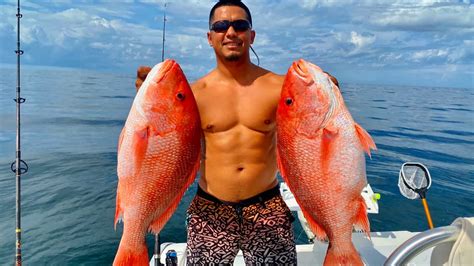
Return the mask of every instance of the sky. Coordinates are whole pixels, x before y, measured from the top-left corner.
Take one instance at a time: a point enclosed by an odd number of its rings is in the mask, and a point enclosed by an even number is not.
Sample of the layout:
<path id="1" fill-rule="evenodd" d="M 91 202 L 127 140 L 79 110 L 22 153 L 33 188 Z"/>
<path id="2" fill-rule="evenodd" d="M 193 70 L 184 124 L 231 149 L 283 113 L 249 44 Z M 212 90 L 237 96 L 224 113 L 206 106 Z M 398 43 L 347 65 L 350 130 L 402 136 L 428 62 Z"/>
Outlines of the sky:
<path id="1" fill-rule="evenodd" d="M 244 0 L 252 12 L 253 28 L 256 32 L 254 47 L 260 58 L 260 66 L 284 75 L 292 62 L 300 58 L 313 62 L 336 77 L 341 83 L 474 88 L 474 14 L 473 1 L 431 0 L 285 0 Z M 21 38 L 22 48 L 25 52 L 21 63 L 32 65 L 67 67 L 134 74 L 139 65 L 153 66 L 161 61 L 164 0 L 76 0 L 46 0 L 40 1 L 22 0 Z M 207 42 L 208 20 L 209 12 L 216 0 L 169 0 L 166 8 L 167 16 L 166 30 L 165 57 L 175 59 L 182 67 L 189 80 L 194 80 L 206 74 L 215 67 L 214 52 Z M 16 0 L 0 0 L 0 64 L 16 64 Z"/>

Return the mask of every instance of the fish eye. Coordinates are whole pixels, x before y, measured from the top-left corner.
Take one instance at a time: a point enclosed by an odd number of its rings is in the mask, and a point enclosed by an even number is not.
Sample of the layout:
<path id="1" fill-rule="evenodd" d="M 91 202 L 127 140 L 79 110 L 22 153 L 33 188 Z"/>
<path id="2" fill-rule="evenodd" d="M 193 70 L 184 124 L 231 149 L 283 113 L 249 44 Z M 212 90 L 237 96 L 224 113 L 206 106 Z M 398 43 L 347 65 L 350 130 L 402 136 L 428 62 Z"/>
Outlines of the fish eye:
<path id="1" fill-rule="evenodd" d="M 291 105 L 293 104 L 293 99 L 291 98 L 287 98 L 285 101 L 286 105 L 290 106 Z"/>
<path id="2" fill-rule="evenodd" d="M 180 92 L 178 93 L 177 93 L 176 97 L 181 101 L 185 99 L 185 95 L 181 92 Z"/>

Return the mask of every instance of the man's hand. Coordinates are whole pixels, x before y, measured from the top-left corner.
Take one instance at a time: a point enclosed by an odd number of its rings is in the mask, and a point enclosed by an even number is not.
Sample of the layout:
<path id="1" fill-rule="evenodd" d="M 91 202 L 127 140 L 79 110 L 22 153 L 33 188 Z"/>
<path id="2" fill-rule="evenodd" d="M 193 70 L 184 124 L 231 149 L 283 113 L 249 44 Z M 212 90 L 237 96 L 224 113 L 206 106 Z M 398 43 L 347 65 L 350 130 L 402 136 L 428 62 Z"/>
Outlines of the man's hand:
<path id="1" fill-rule="evenodd" d="M 151 70 L 151 67 L 145 66 L 139 66 L 137 70 L 137 78 L 135 84 L 137 92 L 138 91 L 140 87 L 146 78 L 148 74 Z"/>
<path id="2" fill-rule="evenodd" d="M 326 73 L 335 85 L 339 88 L 339 84 L 337 79 L 333 76 L 327 72 L 325 70 L 324 73 Z"/>

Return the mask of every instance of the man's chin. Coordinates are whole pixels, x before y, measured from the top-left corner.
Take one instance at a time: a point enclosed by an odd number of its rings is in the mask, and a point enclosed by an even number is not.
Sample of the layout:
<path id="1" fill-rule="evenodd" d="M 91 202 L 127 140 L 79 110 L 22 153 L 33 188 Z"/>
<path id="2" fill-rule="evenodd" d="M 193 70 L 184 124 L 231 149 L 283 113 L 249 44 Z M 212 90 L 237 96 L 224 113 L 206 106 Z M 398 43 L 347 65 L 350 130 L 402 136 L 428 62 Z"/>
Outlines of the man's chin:
<path id="1" fill-rule="evenodd" d="M 232 54 L 224 57 L 226 61 L 231 62 L 239 61 L 241 57 L 240 55 L 236 54 Z"/>

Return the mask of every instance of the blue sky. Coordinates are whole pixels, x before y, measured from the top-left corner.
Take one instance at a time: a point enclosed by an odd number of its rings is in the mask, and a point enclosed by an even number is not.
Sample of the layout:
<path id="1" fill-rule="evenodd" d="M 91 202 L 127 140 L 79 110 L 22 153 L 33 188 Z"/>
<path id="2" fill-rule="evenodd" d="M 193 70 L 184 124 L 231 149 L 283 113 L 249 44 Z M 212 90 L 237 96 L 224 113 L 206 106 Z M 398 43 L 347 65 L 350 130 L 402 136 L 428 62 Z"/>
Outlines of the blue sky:
<path id="1" fill-rule="evenodd" d="M 383 84 L 474 88 L 473 80 L 474 72 L 474 9 L 471 1 L 427 0 L 348 0 L 344 1 L 326 0 L 246 0 L 247 4 L 252 12 L 254 28 L 257 33 L 254 47 L 260 57 L 261 66 L 281 74 L 285 73 L 291 62 L 299 58 L 304 58 L 320 66 L 335 76 L 343 83 Z M 23 59 L 24 64 L 94 69 L 134 74 L 137 65 L 153 65 L 161 61 L 162 21 L 164 0 L 111 1 L 85 0 L 46 0 L 42 1 L 22 0 L 22 47 L 25 52 Z M 210 8 L 217 1 L 205 0 L 168 1 L 167 17 L 166 57 L 179 61 L 190 81 L 211 71 L 215 64 L 214 55 L 206 40 L 207 20 Z M 16 0 L 0 0 L 0 63 L 13 64 L 17 61 L 14 52 L 16 45 Z"/>

